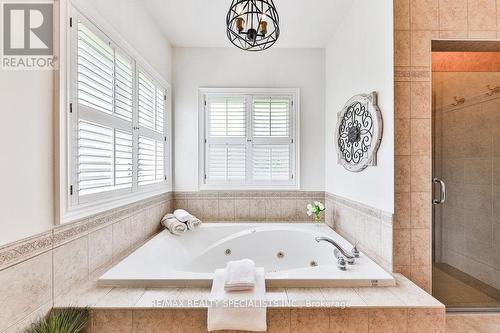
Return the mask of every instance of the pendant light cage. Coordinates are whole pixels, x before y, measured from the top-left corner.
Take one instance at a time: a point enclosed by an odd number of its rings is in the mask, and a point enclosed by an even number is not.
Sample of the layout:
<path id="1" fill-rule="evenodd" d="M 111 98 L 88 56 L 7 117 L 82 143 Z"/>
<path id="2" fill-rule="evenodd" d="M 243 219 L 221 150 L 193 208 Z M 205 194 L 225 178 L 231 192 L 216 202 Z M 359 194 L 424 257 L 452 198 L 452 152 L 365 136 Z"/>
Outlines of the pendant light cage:
<path id="1" fill-rule="evenodd" d="M 232 44 L 243 50 L 250 51 L 262 51 L 269 48 L 276 43 L 280 35 L 279 20 L 279 16 L 276 8 L 272 0 L 233 0 L 230 8 L 228 12 L 226 21 L 227 27 L 227 35 Z"/>

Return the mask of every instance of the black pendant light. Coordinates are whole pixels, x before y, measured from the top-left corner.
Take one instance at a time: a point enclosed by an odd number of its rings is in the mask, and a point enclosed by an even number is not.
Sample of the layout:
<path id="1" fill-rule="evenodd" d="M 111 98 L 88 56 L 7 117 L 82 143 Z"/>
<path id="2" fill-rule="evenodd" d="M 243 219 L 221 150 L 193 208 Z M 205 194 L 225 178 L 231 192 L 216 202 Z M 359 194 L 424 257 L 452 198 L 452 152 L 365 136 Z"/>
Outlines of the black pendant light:
<path id="1" fill-rule="evenodd" d="M 227 35 L 230 41 L 237 47 L 243 50 L 252 51 L 260 51 L 270 48 L 278 39 L 280 34 L 279 23 L 279 17 L 275 6 L 272 0 L 233 0 L 228 13 L 226 21 L 227 27 Z"/>

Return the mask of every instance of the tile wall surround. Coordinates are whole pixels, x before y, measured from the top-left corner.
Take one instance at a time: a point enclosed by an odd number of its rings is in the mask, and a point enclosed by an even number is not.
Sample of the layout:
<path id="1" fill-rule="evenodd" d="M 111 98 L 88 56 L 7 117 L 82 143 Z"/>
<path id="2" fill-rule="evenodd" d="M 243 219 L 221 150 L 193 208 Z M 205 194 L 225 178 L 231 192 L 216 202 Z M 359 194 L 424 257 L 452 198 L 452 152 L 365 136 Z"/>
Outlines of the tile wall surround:
<path id="1" fill-rule="evenodd" d="M 306 204 L 316 201 L 325 202 L 325 193 L 320 191 L 283 191 L 279 192 L 263 191 L 238 191 L 234 192 L 183 192 L 169 193 L 68 224 L 55 227 L 50 231 L 0 247 L 0 294 L 7 296 L 0 298 L 0 307 L 10 310 L 0 312 L 0 332 L 25 326 L 32 320 L 46 313 L 52 306 L 55 298 L 98 276 L 110 265 L 117 262 L 160 230 L 159 221 L 162 215 L 176 208 L 185 208 L 205 221 L 237 222 L 242 221 L 287 222 L 297 222 L 312 221 L 306 213 Z M 386 248 L 370 247 L 370 243 L 362 244 L 362 249 L 389 270 L 390 261 L 384 258 Z M 359 213 L 367 216 L 380 214 L 353 202 L 349 209 L 353 211 L 360 209 Z M 374 225 L 377 230 L 380 226 Z"/>
<path id="2" fill-rule="evenodd" d="M 71 223 L 54 227 L 52 230 L 0 247 L 0 318 L 0 332 L 16 332 L 30 324 L 34 320 L 45 314 L 52 308 L 54 298 L 71 291 L 74 287 L 82 284 L 96 277 L 111 264 L 115 263 L 158 232 L 160 227 L 158 222 L 163 214 L 172 209 L 172 193 L 158 196 Z"/>
<path id="3" fill-rule="evenodd" d="M 496 39 L 500 37 L 500 0 L 394 0 L 394 6 L 395 120 L 395 174 L 396 204 L 394 226 L 394 270 L 403 273 L 426 290 L 431 291 L 431 226 L 432 222 L 431 203 L 431 192 L 432 164 L 430 139 L 431 135 L 431 39 Z"/>
<path id="4" fill-rule="evenodd" d="M 271 302 L 278 302 L 267 309 L 268 332 L 344 332 L 348 333 L 391 332 L 444 333 L 445 309 L 442 304 L 400 274 L 395 274 L 397 285 L 393 287 L 365 288 L 269 288 L 265 297 Z M 132 289 L 101 287 L 91 283 L 80 292 L 56 300 L 55 307 L 66 307 L 70 304 L 91 308 L 91 321 L 87 333 L 114 332 L 178 332 L 193 333 L 206 332 L 207 306 L 199 301 L 209 300 L 210 288 L 136 288 Z M 345 307 L 338 307 L 339 300 L 345 302 Z M 159 299 L 165 303 L 158 303 Z"/>
<path id="5" fill-rule="evenodd" d="M 307 204 L 317 201 L 325 202 L 325 193 L 321 191 L 235 191 L 229 192 L 203 191 L 201 192 L 175 192 L 174 203 L 174 209 L 183 208 L 188 210 L 192 214 L 205 221 L 235 222 L 240 221 L 251 221 L 274 222 L 312 221 L 312 217 L 306 216 Z"/>
<path id="6" fill-rule="evenodd" d="M 396 308 L 362 309 L 351 308 L 347 309 L 324 309 L 298 308 L 296 309 L 268 309 L 267 320 L 268 326 L 267 333 L 328 333 L 332 332 L 355 333 L 445 333 L 445 322 L 444 309 L 434 309 L 418 308 L 402 309 Z M 164 332 L 171 333 L 199 333 L 208 332 L 206 327 L 207 311 L 194 309 L 182 310 L 142 310 L 122 309 L 120 310 L 100 310 L 92 311 L 92 324 L 86 333 L 101 333 L 105 332 L 136 333 Z M 227 333 L 250 333 L 247 331 L 223 331 Z"/>
<path id="7" fill-rule="evenodd" d="M 393 231 L 393 215 L 384 211 L 364 205 L 359 203 L 327 192 L 325 196 L 326 204 L 326 209 L 325 222 L 341 235 L 352 243 L 359 243 L 359 249 L 368 255 L 381 266 L 391 273 L 393 269 L 393 255 L 392 251 Z"/>

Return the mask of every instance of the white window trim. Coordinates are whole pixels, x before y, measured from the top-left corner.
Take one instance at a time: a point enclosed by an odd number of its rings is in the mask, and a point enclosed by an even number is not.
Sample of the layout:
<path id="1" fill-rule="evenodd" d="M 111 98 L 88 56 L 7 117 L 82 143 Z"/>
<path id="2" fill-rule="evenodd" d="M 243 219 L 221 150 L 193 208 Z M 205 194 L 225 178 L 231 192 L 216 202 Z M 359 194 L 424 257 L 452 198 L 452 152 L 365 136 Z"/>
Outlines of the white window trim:
<path id="1" fill-rule="evenodd" d="M 56 94 L 55 101 L 55 163 L 54 173 L 55 185 L 55 210 L 56 224 L 63 224 L 111 209 L 152 197 L 172 191 L 173 182 L 172 175 L 172 102 L 171 86 L 124 38 L 92 7 L 84 0 L 75 0 L 71 1 L 59 1 L 54 4 L 55 20 L 59 25 L 58 34 L 55 35 L 55 53 L 59 60 L 54 82 Z M 84 204 L 74 205 L 70 194 L 71 178 L 71 166 L 70 155 L 71 147 L 69 133 L 72 127 L 72 119 L 69 111 L 71 99 L 71 30 L 69 23 L 74 10 L 76 10 L 97 26 L 124 51 L 135 60 L 137 64 L 160 85 L 166 89 L 167 98 L 165 120 L 167 124 L 165 131 L 167 142 L 165 149 L 166 162 L 164 167 L 168 182 L 144 186 L 144 190 L 125 194 L 115 197 L 104 198 L 100 201 Z"/>
<path id="2" fill-rule="evenodd" d="M 199 88 L 199 118 L 198 131 L 199 135 L 198 152 L 198 169 L 199 173 L 198 178 L 198 190 L 275 190 L 279 191 L 284 190 L 297 190 L 301 188 L 300 177 L 300 125 L 300 88 Z M 254 95 L 277 96 L 289 95 L 292 96 L 293 104 L 292 130 L 294 134 L 294 151 L 292 152 L 294 181 L 293 184 L 258 184 L 246 185 L 214 184 L 205 184 L 206 152 L 205 145 L 206 129 L 206 116 L 205 99 L 206 95 L 218 95 L 216 94 L 225 95 L 231 94 L 236 95 Z"/>

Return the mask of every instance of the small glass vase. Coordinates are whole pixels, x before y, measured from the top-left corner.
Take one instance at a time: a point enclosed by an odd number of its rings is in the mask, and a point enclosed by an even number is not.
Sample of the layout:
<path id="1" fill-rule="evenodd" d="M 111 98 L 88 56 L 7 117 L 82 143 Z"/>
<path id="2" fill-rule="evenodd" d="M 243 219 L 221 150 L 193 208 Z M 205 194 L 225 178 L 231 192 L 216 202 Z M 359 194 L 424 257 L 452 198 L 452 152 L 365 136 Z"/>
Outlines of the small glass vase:
<path id="1" fill-rule="evenodd" d="M 318 224 L 321 224 L 322 223 L 321 216 L 322 215 L 315 215 L 314 218 L 314 222 Z"/>

